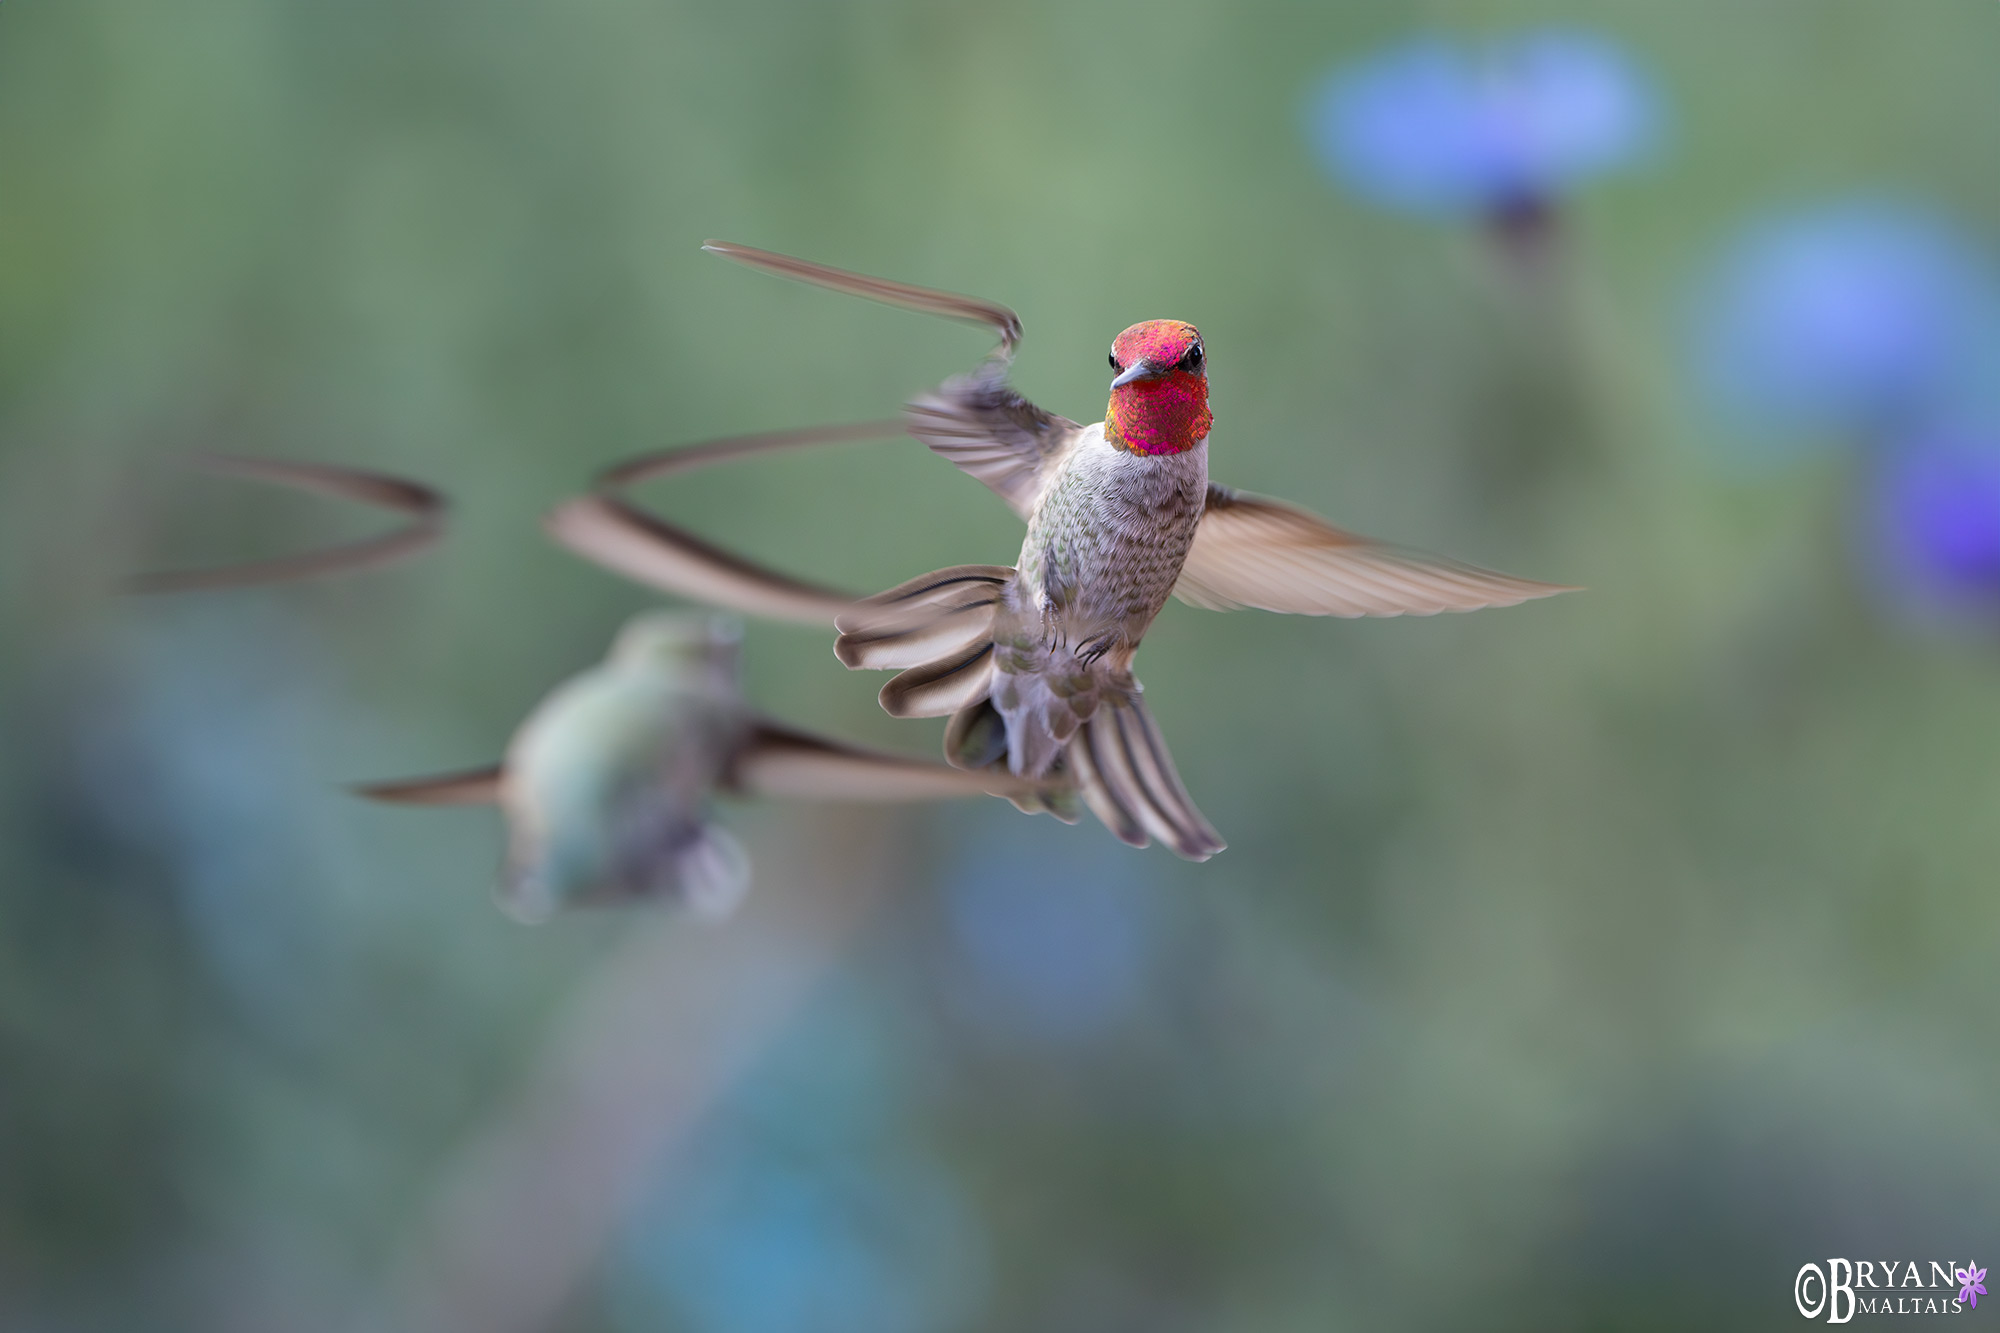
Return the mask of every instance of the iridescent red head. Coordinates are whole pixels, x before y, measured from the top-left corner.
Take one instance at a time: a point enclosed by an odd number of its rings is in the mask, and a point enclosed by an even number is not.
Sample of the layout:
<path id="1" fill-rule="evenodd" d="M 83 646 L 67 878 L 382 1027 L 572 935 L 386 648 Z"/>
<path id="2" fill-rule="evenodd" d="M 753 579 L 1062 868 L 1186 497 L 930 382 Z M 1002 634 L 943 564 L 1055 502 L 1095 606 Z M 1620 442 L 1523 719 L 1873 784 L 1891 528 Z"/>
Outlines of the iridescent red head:
<path id="1" fill-rule="evenodd" d="M 1115 373 L 1106 420 L 1106 439 L 1117 448 L 1148 455 L 1176 454 L 1192 448 L 1208 435 L 1213 419 L 1208 407 L 1205 352 L 1198 330 L 1181 321 L 1155 320 L 1132 325 L 1114 340 L 1110 362 Z"/>

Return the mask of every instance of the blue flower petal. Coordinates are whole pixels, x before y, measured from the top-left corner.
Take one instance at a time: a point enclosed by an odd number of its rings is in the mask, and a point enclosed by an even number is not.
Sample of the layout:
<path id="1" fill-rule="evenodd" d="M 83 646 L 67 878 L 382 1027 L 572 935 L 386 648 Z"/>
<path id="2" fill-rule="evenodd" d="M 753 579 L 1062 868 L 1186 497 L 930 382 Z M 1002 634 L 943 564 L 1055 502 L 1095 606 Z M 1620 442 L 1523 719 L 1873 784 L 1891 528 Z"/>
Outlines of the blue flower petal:
<path id="1" fill-rule="evenodd" d="M 1897 442 L 1875 459 L 1864 511 L 1878 585 L 1893 598 L 1919 609 L 1989 613 L 2000 607 L 2000 429 L 1957 424 L 1934 427 Z"/>
<path id="2" fill-rule="evenodd" d="M 1572 182 L 1631 163 L 1653 144 L 1657 129 L 1657 110 L 1649 87 L 1615 44 L 1592 34 L 1548 29 L 1476 49 L 1436 39 L 1412 40 L 1337 72 L 1323 84 L 1313 103 L 1311 134 L 1328 168 L 1357 193 L 1389 208 L 1440 216 L 1486 214 L 1545 199 Z"/>
<path id="3" fill-rule="evenodd" d="M 1732 245 L 1700 291 L 1693 331 L 1697 375 L 1714 406 L 1749 425 L 1786 431 L 1831 431 L 1875 434 L 1900 427 L 1967 393 L 1991 347 L 1999 304 L 1988 265 L 1952 226 L 1918 204 L 1865 198 L 1783 215 L 1753 225 Z"/>

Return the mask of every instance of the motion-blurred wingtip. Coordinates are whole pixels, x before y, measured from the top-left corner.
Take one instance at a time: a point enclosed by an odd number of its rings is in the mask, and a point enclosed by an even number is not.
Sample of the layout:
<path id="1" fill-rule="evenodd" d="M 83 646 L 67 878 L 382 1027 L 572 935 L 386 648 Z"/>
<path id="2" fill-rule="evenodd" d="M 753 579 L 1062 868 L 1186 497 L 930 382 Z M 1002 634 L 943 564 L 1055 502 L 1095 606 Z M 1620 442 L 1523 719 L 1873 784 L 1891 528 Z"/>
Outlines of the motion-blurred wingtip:
<path id="1" fill-rule="evenodd" d="M 502 770 L 498 764 L 472 770 L 422 778 L 348 784 L 347 790 L 355 796 L 378 803 L 408 805 L 445 805 L 490 804 L 498 801 Z"/>
<path id="2" fill-rule="evenodd" d="M 299 491 L 342 499 L 406 516 L 410 520 L 399 529 L 374 537 L 311 551 L 203 569 L 150 571 L 127 577 L 120 585 L 123 591 L 140 595 L 262 586 L 379 567 L 416 554 L 437 543 L 443 535 L 447 497 L 433 486 L 399 476 L 341 465 L 207 451 L 186 455 L 180 461 L 216 475 L 265 482 Z"/>

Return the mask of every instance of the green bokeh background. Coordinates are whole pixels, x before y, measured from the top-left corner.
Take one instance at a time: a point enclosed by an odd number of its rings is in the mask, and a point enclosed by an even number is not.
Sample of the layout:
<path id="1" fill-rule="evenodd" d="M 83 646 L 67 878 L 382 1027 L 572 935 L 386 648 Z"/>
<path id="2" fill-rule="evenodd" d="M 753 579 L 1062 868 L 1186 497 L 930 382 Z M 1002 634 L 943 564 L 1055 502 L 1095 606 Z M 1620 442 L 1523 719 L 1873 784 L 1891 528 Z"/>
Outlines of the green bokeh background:
<path id="1" fill-rule="evenodd" d="M 912 815 L 912 869 L 828 986 L 903 1079 L 893 1120 L 957 1198 L 972 1259 L 932 1314 L 942 1328 L 1073 1330 L 1765 1327 L 1789 1319 L 1792 1273 L 1810 1258 L 1983 1258 L 1996 1248 L 2000 665 L 1986 641 L 1912 634 L 1862 596 L 1846 537 L 1847 464 L 1751 472 L 1683 390 L 1676 353 L 1690 276 L 1751 211 L 1860 190 L 1916 191 L 1999 243 L 2000 11 L 1985 3 L 1414 4 L 504 3 L 7 3 L 0 6 L 0 796 L 0 1327 L 31 1329 L 308 1328 L 391 1266 L 429 1177 L 518 1075 L 547 1019 L 632 924 L 616 914 L 522 930 L 489 906 L 498 821 L 362 808 L 338 783 L 475 762 L 650 596 L 551 547 L 536 519 L 613 458 L 715 434 L 876 417 L 983 353 L 982 334 L 736 270 L 697 249 L 713 235 L 1003 300 L 1024 316 L 1023 391 L 1072 417 L 1100 411 L 1107 340 L 1137 318 L 1189 318 L 1211 347 L 1217 479 L 1294 499 L 1353 527 L 1591 591 L 1504 612 L 1426 621 L 1340 622 L 1167 610 L 1138 663 L 1191 790 L 1232 847 L 1202 867 L 996 808 Z M 1493 32 L 1584 21 L 1623 41 L 1659 84 L 1671 130 L 1658 160 L 1577 200 L 1546 271 L 1509 268 L 1475 234 L 1383 216 L 1337 191 L 1306 147 L 1305 100 L 1328 67 L 1412 31 Z M 906 439 L 743 468 L 647 493 L 661 508 L 787 567 L 870 590 L 945 563 L 1011 560 L 1019 526 L 993 498 Z M 1032 875 L 1135 875 L 1151 905 L 1140 1001 L 1080 1038 L 996 1041 L 943 992 L 955 955 L 938 898 L 968 853 L 1011 855 Z M 131 569 L 276 552 L 368 530 L 369 518 L 168 467 L 193 447 L 343 461 L 428 478 L 455 497 L 452 539 L 420 563 L 305 587 L 135 602 L 109 591 Z M 751 627 L 750 693 L 787 719 L 877 743 L 927 749 L 937 726 L 889 721 L 813 630 Z M 560 1327 L 761 1330 L 673 1296 L 631 1297 L 611 1255 Z"/>

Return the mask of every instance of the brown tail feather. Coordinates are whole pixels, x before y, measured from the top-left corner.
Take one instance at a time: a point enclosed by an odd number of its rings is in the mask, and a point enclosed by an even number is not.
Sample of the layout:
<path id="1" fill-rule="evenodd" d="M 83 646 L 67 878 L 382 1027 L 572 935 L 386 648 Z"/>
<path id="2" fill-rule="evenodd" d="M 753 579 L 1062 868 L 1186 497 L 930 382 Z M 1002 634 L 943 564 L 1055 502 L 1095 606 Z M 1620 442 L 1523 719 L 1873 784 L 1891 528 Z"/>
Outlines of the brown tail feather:
<path id="1" fill-rule="evenodd" d="M 1130 846 L 1145 848 L 1150 840 L 1134 815 L 1122 805 L 1096 769 L 1091 757 L 1090 732 L 1086 730 L 1068 749 L 1065 757 L 1074 774 L 1078 789 L 1086 805 L 1115 837 Z"/>
<path id="2" fill-rule="evenodd" d="M 885 711 L 896 717 L 931 717 L 951 715 L 987 696 L 993 675 L 993 643 L 984 637 L 960 654 L 907 669 L 885 684 L 878 698 Z"/>
<path id="3" fill-rule="evenodd" d="M 947 727 L 944 740 L 944 754 L 947 762 L 960 769 L 977 770 L 1004 763 L 1008 754 L 1005 722 L 989 698 L 981 698 L 956 712 Z"/>
<path id="4" fill-rule="evenodd" d="M 1181 781 L 1155 724 L 1136 693 L 1127 699 L 1105 699 L 1068 749 L 1086 802 L 1120 840 L 1143 847 L 1151 836 L 1185 859 L 1203 861 L 1227 846 L 1195 806 Z"/>
<path id="5" fill-rule="evenodd" d="M 1011 567 L 966 565 L 933 571 L 856 604 L 837 617 L 836 657 L 851 668 L 902 670 L 880 693 L 881 705 L 894 717 L 944 716 L 977 704 L 986 697 L 993 674 L 992 618 L 995 606 L 1015 572 Z"/>
<path id="6" fill-rule="evenodd" d="M 997 587 L 987 596 L 973 589 L 960 601 L 907 613 L 900 607 L 894 616 L 846 618 L 855 628 L 841 634 L 834 647 L 837 658 L 849 668 L 899 670 L 958 655 L 990 637 Z"/>
<path id="7" fill-rule="evenodd" d="M 996 602 L 1016 572 L 1012 567 L 967 565 L 932 571 L 849 606 L 836 617 L 836 627 L 845 635 L 863 635 L 905 629 L 925 623 L 943 613 Z"/>

